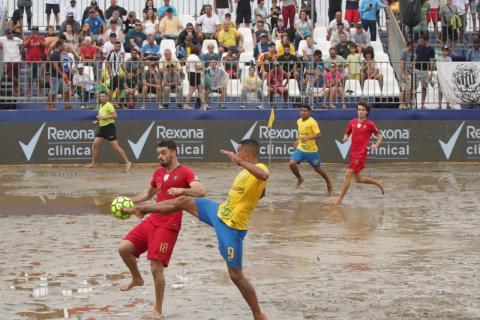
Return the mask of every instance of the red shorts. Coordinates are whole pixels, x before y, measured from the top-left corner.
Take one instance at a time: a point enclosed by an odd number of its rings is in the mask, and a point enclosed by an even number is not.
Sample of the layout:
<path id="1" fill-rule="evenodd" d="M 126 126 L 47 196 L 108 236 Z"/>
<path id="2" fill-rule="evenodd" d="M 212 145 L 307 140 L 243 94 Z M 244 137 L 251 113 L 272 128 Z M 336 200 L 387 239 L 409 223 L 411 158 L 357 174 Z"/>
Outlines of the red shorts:
<path id="1" fill-rule="evenodd" d="M 434 24 L 437 24 L 439 20 L 439 9 L 437 8 L 431 8 L 430 11 L 427 11 L 426 16 L 426 20 L 427 24 L 429 24 L 431 20 Z"/>
<path id="2" fill-rule="evenodd" d="M 350 169 L 357 173 L 363 170 L 365 167 L 366 158 L 362 157 L 354 157 L 356 158 L 351 158 L 350 163 L 348 167 Z"/>
<path id="3" fill-rule="evenodd" d="M 162 262 L 163 266 L 167 267 L 175 246 L 179 232 L 179 230 L 174 230 L 160 226 L 156 226 L 148 220 L 145 220 L 132 229 L 125 237 L 124 240 L 127 240 L 133 243 L 136 249 L 134 254 L 138 258 L 143 253 L 148 250 L 147 255 L 147 260 L 156 260 Z"/>
<path id="4" fill-rule="evenodd" d="M 347 8 L 345 12 L 345 20 L 346 20 L 351 24 L 360 22 L 360 18 L 359 11 L 358 9 L 353 9 Z M 349 26 L 352 27 L 354 26 Z"/>

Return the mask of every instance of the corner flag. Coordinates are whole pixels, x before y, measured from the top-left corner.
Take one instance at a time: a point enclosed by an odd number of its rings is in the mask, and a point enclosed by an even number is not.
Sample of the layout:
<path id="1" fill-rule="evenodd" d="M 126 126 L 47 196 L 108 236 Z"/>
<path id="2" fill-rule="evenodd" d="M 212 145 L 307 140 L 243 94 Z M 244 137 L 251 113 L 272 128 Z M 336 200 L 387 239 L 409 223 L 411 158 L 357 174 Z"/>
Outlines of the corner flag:
<path id="1" fill-rule="evenodd" d="M 272 107 L 271 111 L 267 126 L 270 130 L 271 127 L 272 129 L 273 123 L 275 120 L 275 115 L 274 110 Z"/>

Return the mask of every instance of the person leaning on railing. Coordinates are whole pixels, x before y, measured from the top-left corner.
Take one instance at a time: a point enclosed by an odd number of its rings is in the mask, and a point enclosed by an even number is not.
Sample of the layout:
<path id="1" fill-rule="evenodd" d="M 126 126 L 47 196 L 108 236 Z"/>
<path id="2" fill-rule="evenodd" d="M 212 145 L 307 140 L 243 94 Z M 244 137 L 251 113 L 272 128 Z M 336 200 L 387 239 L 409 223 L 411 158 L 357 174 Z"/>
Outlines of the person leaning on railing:
<path id="1" fill-rule="evenodd" d="M 41 93 L 42 84 L 44 81 L 44 74 L 40 71 L 42 71 L 42 63 L 45 50 L 47 45 L 44 37 L 40 35 L 38 26 L 31 26 L 32 35 L 25 37 L 22 49 L 26 49 L 26 58 L 28 74 L 28 96 L 33 96 L 32 87 L 32 83 L 35 81 L 38 85 L 37 89 L 37 93 L 40 97 Z"/>
<path id="2" fill-rule="evenodd" d="M 63 51 L 64 43 L 60 40 L 55 43 L 55 44 L 53 49 L 49 57 L 50 75 L 50 93 L 49 91 L 47 110 L 56 110 L 55 101 L 58 93 L 61 92 L 63 93 L 63 97 L 65 109 L 71 109 L 72 107 L 70 101 L 70 92 L 68 87 L 64 80 L 62 67 L 61 64 L 62 59 L 61 54 Z"/>

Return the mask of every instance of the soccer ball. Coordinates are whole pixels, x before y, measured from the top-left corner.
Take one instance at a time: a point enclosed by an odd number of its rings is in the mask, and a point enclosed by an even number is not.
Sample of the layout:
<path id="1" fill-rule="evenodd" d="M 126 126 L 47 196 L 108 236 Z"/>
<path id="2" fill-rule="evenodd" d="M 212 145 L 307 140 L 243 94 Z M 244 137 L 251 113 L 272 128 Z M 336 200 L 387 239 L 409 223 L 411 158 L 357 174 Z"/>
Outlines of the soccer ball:
<path id="1" fill-rule="evenodd" d="M 111 211 L 113 215 L 117 218 L 122 219 L 126 219 L 130 218 L 130 214 L 126 213 L 124 213 L 120 210 L 123 208 L 129 208 L 134 206 L 134 204 L 132 200 L 127 197 L 123 196 L 118 196 L 120 197 L 115 198 L 112 203 L 111 206 Z"/>

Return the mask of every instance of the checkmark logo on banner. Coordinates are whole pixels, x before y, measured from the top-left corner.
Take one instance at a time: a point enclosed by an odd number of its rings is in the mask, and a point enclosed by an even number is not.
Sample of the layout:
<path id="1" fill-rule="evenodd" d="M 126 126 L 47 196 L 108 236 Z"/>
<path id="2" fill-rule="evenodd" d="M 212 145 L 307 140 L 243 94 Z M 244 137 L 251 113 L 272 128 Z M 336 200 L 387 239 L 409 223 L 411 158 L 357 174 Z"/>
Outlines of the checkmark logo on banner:
<path id="1" fill-rule="evenodd" d="M 447 160 L 449 160 L 449 159 L 457 141 L 463 127 L 465 123 L 465 121 L 464 120 L 461 124 L 450 138 L 446 143 L 439 139 L 440 140 L 438 140 Z"/>
<path id="2" fill-rule="evenodd" d="M 154 122 L 151 123 L 151 124 L 142 135 L 139 140 L 135 143 L 130 140 L 128 140 L 128 142 L 131 148 L 136 159 L 138 160 L 142 152 L 147 139 L 154 124 Z"/>
<path id="3" fill-rule="evenodd" d="M 250 139 L 254 131 L 257 124 L 257 122 L 255 122 L 252 126 L 247 132 L 241 140 Z M 232 139 L 230 139 L 231 142 L 235 152 L 236 152 L 238 147 L 239 143 L 238 143 Z"/>
<path id="4" fill-rule="evenodd" d="M 47 123 L 43 123 L 42 125 L 37 131 L 28 143 L 26 144 L 20 141 L 18 141 L 21 148 L 25 155 L 27 159 L 29 162 L 34 151 L 39 139 L 43 129 Z"/>
<path id="5" fill-rule="evenodd" d="M 347 156 L 351 146 L 351 135 L 346 142 L 341 142 L 335 139 L 335 142 L 341 154 L 343 159 L 346 159 Z"/>

